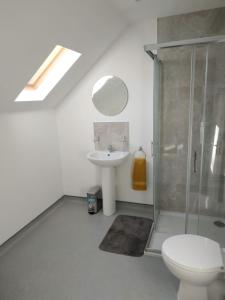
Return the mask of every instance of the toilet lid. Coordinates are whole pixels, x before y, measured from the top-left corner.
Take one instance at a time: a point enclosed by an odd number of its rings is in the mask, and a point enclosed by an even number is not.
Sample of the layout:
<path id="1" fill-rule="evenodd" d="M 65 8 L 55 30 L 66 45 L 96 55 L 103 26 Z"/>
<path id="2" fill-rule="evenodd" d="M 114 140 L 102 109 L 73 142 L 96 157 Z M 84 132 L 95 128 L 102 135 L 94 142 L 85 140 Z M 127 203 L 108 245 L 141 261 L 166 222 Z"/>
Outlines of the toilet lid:
<path id="1" fill-rule="evenodd" d="M 192 269 L 196 269 L 199 271 L 212 271 L 223 267 L 223 263 L 220 246 L 217 242 L 201 236 L 187 234 L 185 235 L 179 235 L 173 236 L 164 241 L 162 248 L 162 255 L 170 260 L 174 263 L 179 265 L 184 268 L 194 270 Z"/>

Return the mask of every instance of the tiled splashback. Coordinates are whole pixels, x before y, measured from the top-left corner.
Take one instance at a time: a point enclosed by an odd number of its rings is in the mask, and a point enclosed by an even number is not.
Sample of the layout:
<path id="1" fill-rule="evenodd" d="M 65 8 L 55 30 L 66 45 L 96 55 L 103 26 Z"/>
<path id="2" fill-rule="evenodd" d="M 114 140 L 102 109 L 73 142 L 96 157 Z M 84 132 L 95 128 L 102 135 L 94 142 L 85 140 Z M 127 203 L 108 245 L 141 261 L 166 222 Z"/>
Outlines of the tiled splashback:
<path id="1" fill-rule="evenodd" d="M 129 123 L 127 122 L 95 122 L 94 125 L 94 136 L 95 150 L 107 150 L 108 146 L 112 144 L 113 150 L 125 151 L 129 151 Z"/>

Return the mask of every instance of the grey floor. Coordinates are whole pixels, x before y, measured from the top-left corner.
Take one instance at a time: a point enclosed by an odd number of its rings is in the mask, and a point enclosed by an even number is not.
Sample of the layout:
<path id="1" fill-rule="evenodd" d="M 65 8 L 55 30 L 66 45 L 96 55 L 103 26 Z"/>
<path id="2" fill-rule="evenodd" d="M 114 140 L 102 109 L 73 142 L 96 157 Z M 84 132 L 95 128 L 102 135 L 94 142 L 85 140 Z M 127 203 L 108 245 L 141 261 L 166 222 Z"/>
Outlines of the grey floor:
<path id="1" fill-rule="evenodd" d="M 82 200 L 70 197 L 66 197 L 26 230 L 19 234 L 8 243 L 0 249 L 0 300 L 129 300 L 176 300 L 177 281 L 168 271 L 160 258 L 145 256 L 138 258 L 130 257 L 104 252 L 98 249 L 100 243 L 115 217 L 106 217 L 99 213 L 95 215 L 88 215 L 86 207 L 86 203 Z M 119 208 L 117 214 L 125 214 L 149 216 L 149 212 L 126 206 Z"/>

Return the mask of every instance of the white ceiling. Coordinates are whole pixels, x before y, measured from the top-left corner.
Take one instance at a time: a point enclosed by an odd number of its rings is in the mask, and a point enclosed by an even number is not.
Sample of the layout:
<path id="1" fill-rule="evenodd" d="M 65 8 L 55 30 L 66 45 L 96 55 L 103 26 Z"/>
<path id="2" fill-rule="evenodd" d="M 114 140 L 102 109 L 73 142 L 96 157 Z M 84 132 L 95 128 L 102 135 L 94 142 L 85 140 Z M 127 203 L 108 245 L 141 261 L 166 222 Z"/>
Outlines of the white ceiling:
<path id="1" fill-rule="evenodd" d="M 35 0 L 22 0 L 18 1 L 12 0 L 0 0 L 0 28 L 1 46 L 0 67 L 0 112 L 30 109 L 35 109 L 52 107 L 56 106 L 90 69 L 124 29 L 129 24 L 136 21 L 141 18 L 163 16 L 187 12 L 221 6 L 225 5 L 225 1 L 217 0 L 142 0 L 137 2 L 133 0 Z M 18 94 L 56 44 L 59 44 L 84 54 L 43 102 L 27 103 L 15 103 L 14 100 Z"/>

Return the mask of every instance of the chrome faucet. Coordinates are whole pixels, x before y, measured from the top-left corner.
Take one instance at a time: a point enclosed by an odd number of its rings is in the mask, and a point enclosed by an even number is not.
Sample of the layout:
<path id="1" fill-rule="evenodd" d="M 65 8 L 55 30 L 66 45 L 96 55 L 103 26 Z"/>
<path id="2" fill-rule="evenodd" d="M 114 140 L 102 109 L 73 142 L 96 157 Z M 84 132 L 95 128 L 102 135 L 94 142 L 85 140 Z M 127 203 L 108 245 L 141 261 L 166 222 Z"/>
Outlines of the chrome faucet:
<path id="1" fill-rule="evenodd" d="M 95 136 L 94 139 L 94 143 L 99 143 L 100 141 L 100 136 Z"/>
<path id="2" fill-rule="evenodd" d="M 113 152 L 113 148 L 112 145 L 108 145 L 107 149 L 110 153 Z"/>

